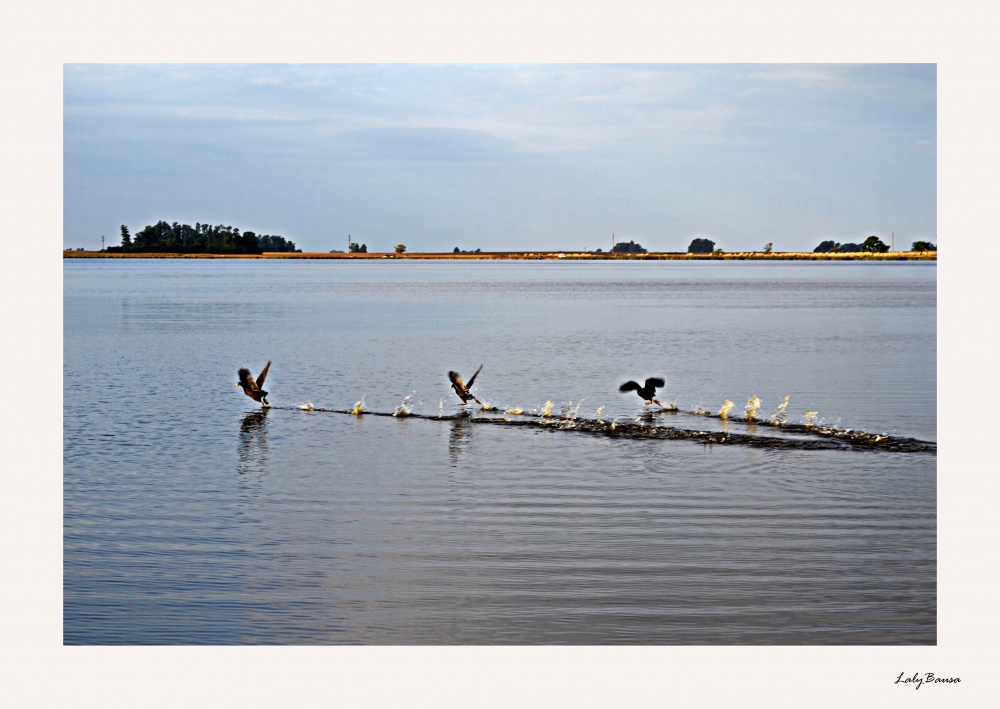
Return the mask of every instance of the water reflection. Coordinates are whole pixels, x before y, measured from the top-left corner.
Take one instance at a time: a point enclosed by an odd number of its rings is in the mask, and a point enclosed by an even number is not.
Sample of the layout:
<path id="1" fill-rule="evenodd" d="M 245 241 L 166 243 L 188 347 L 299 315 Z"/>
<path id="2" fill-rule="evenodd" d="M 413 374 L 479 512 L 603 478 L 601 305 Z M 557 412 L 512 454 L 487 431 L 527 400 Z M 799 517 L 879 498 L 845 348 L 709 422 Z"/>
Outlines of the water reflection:
<path id="1" fill-rule="evenodd" d="M 457 419 L 451 424 L 451 428 L 449 436 L 449 455 L 453 468 L 458 466 L 460 456 L 465 452 L 472 437 L 472 423 L 461 419 Z"/>
<path id="2" fill-rule="evenodd" d="M 266 472 L 268 459 L 268 433 L 267 418 L 270 408 L 262 408 L 258 410 L 251 411 L 244 415 L 241 422 L 239 439 L 237 472 L 241 475 L 257 473 L 261 474 Z"/>

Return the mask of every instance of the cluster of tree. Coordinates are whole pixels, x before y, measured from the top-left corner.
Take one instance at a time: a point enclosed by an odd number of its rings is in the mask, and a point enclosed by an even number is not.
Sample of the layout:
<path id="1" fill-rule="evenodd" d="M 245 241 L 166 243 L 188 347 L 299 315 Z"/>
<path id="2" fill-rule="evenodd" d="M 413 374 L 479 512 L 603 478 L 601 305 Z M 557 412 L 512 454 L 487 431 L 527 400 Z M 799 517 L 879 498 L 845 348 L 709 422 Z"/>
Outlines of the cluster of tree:
<path id="1" fill-rule="evenodd" d="M 912 250 L 916 252 L 931 251 L 936 251 L 936 245 L 933 244 L 927 241 L 917 241 L 912 243 Z"/>
<path id="2" fill-rule="evenodd" d="M 154 225 L 148 225 L 132 237 L 126 225 L 121 225 L 122 242 L 120 246 L 106 248 L 111 252 L 132 252 L 136 253 L 159 252 L 182 253 L 249 254 L 259 254 L 265 251 L 279 251 L 292 252 L 299 251 L 294 243 L 276 235 L 258 235 L 251 231 L 240 232 L 238 228 L 220 225 L 214 226 L 198 223 L 193 227 L 175 222 L 171 224 L 161 220 Z"/>
<path id="3" fill-rule="evenodd" d="M 367 248 L 366 244 L 360 244 L 360 245 L 355 242 L 349 242 L 350 253 L 367 253 Z"/>
<path id="4" fill-rule="evenodd" d="M 814 250 L 814 253 L 828 253 L 851 252 L 857 252 L 861 250 L 860 245 L 851 243 L 843 244 L 843 245 L 832 240 L 822 241 Z"/>
<path id="5" fill-rule="evenodd" d="M 695 238 L 690 244 L 688 248 L 688 253 L 713 253 L 715 250 L 715 242 L 711 240 L 703 238 Z"/>
<path id="6" fill-rule="evenodd" d="M 614 244 L 611 250 L 611 253 L 647 253 L 647 249 L 644 248 L 639 244 L 632 241 L 622 242 Z"/>
<path id="7" fill-rule="evenodd" d="M 840 244 L 831 240 L 823 241 L 814 249 L 814 253 L 849 253 L 860 252 L 883 253 L 888 252 L 889 246 L 884 243 L 876 235 L 870 235 L 862 244 L 850 243 Z"/>
<path id="8" fill-rule="evenodd" d="M 479 248 L 475 249 L 474 251 L 472 250 L 467 251 L 463 250 L 461 250 L 456 246 L 453 251 L 453 253 L 481 253 L 481 249 Z"/>

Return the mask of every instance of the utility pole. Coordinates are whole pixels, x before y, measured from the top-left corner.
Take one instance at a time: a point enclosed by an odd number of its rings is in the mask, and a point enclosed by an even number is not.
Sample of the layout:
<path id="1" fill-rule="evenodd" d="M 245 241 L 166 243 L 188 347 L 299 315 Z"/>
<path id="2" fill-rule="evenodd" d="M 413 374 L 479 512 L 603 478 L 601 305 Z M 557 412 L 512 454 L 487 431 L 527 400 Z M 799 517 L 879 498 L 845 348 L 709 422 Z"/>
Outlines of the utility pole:
<path id="1" fill-rule="evenodd" d="M 347 239 L 348 241 L 347 253 L 350 253 L 351 251 L 351 247 L 350 249 L 351 243 L 351 236 L 349 235 Z"/>
<path id="2" fill-rule="evenodd" d="M 101 240 L 101 251 L 104 251 L 105 245 L 105 239 L 104 235 L 102 235 Z"/>
<path id="3" fill-rule="evenodd" d="M 612 253 L 615 245 L 615 236 L 613 232 L 612 237 Z"/>
<path id="4" fill-rule="evenodd" d="M 894 232 L 892 232 L 892 236 L 891 240 L 892 242 L 891 249 L 889 250 L 894 251 Z"/>

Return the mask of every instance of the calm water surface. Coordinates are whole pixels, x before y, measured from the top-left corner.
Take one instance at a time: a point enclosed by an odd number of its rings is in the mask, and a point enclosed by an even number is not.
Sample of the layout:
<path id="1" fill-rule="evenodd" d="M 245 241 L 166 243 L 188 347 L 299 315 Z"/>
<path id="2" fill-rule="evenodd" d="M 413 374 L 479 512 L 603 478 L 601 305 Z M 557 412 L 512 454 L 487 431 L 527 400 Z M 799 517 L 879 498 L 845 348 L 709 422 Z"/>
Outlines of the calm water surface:
<path id="1" fill-rule="evenodd" d="M 767 420 L 787 396 L 787 423 L 850 430 L 936 441 L 936 264 L 922 263 L 431 262 L 67 260 L 64 266 L 64 639 L 67 644 L 930 644 L 936 643 L 936 453 L 836 445 L 826 451 L 797 446 L 816 437 L 759 424 L 694 415 L 734 401 L 731 417 L 742 417 L 750 395 L 761 398 L 758 416 Z M 581 432 L 551 422 L 565 416 L 670 429 L 778 438 L 791 442 L 780 448 Z M 445 373 L 454 368 L 467 377 L 484 364 L 473 393 L 498 409 L 461 418 Z M 638 396 L 617 393 L 622 381 L 655 375 L 668 381 L 659 399 L 679 409 L 650 415 Z M 263 410 L 235 386 L 238 366 L 258 372 L 268 359 L 271 409 Z M 356 416 L 298 408 L 348 410 L 363 397 L 366 411 L 392 414 L 404 401 L 418 417 Z M 527 425 L 489 425 L 483 419 L 529 420 Z M 551 401 L 553 420 L 532 418 Z"/>

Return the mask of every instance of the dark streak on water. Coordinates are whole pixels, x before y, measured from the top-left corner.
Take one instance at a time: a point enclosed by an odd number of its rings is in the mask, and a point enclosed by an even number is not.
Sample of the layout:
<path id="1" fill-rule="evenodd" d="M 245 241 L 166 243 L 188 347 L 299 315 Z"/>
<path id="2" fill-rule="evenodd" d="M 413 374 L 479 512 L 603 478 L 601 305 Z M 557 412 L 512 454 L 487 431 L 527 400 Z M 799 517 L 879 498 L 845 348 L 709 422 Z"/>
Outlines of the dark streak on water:
<path id="1" fill-rule="evenodd" d="M 452 415 L 419 414 L 406 411 L 382 412 L 308 407 L 299 411 L 321 412 L 360 416 L 366 415 L 399 418 L 412 418 L 443 421 L 459 421 L 472 423 L 514 426 L 542 426 L 552 429 L 630 439 L 689 440 L 706 444 L 743 445 L 762 448 L 797 450 L 833 450 L 853 448 L 875 451 L 881 450 L 911 453 L 936 453 L 936 443 L 903 437 L 893 437 L 860 431 L 844 430 L 806 425 L 782 424 L 731 419 L 750 426 L 804 434 L 809 437 L 795 439 L 725 432 L 714 432 L 627 422 L 622 423 L 583 419 L 554 417 L 531 413 L 513 414 L 514 418 L 502 415 L 475 416 L 467 411 Z M 653 415 L 647 415 L 648 420 L 653 420 Z"/>
<path id="2" fill-rule="evenodd" d="M 421 263 L 72 261 L 64 264 L 64 643 L 71 644 L 934 644 L 936 640 L 936 280 L 934 264 Z M 652 412 L 616 389 L 624 379 L 653 375 L 668 379 L 662 398 L 680 410 Z M 446 371 L 470 372 L 483 362 L 475 393 L 498 410 L 456 412 Z M 261 410 L 235 387 L 238 366 L 257 371 L 270 358 L 270 409 Z M 762 398 L 759 423 L 691 413 L 752 395 Z M 577 416 L 504 415 L 503 409 L 537 410 L 549 400 Z M 299 411 L 304 402 L 344 415 L 362 395 L 372 411 L 358 417 Z M 787 423 L 773 427 L 766 415 L 788 395 Z M 410 395 L 411 416 L 390 415 Z"/>

